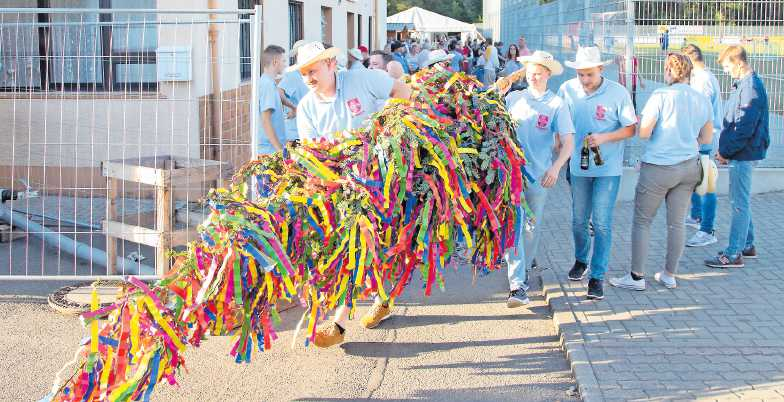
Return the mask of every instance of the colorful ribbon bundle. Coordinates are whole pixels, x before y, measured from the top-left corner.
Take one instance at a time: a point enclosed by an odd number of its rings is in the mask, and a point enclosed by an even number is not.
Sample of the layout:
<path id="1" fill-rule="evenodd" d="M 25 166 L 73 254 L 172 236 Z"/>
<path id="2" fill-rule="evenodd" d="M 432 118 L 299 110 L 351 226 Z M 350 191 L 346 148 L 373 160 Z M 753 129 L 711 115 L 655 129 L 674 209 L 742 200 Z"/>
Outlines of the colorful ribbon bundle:
<path id="1" fill-rule="evenodd" d="M 434 285 L 443 289 L 443 273 L 459 242 L 467 245 L 475 268 L 495 269 L 503 252 L 514 246 L 523 215 L 524 155 L 515 139 L 513 124 L 496 92 L 479 92 L 480 82 L 436 67 L 411 77 L 412 101 L 391 100 L 366 129 L 338 135 L 338 141 L 307 142 L 274 155 L 264 155 L 242 167 L 228 189 L 213 190 L 208 198 L 212 214 L 200 225 L 201 241 L 190 244 L 187 251 L 176 255 L 176 267 L 152 287 L 132 277 L 117 304 L 81 315 L 85 324 L 91 326 L 91 339 L 79 350 L 79 368 L 68 381 L 56 380 L 48 400 L 148 400 L 155 385 L 164 380 L 173 385 L 186 345 L 197 346 L 208 334 L 233 336 L 235 340 L 231 353 L 237 362 L 250 362 L 252 349 L 267 350 L 276 336 L 273 323 L 278 321 L 278 300 L 296 301 L 306 309 L 298 329 L 307 321 L 305 345 L 312 341 L 319 321 L 339 304 L 354 310 L 357 300 L 376 294 L 392 302 L 401 294 L 418 268 L 429 296 Z M 98 319 L 107 321 L 99 328 Z"/>

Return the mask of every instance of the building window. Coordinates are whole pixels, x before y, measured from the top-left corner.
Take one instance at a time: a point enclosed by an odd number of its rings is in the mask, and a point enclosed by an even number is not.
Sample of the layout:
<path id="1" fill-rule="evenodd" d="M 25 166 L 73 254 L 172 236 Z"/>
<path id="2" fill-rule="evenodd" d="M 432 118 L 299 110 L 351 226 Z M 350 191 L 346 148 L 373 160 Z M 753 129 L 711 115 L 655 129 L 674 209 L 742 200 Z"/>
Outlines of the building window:
<path id="1" fill-rule="evenodd" d="M 295 42 L 304 38 L 304 19 L 303 4 L 298 1 L 289 1 L 289 49 L 293 48 Z M 294 64 L 294 60 L 290 60 L 291 64 Z"/>
<path id="2" fill-rule="evenodd" d="M 355 31 L 356 27 L 355 20 L 355 13 L 347 12 L 346 26 L 347 38 L 347 47 L 352 48 L 356 47 L 355 40 Z"/>
<path id="3" fill-rule="evenodd" d="M 332 44 L 332 8 L 328 7 L 321 7 L 321 22 L 322 42 L 326 44 Z"/>
<path id="4" fill-rule="evenodd" d="M 371 16 L 369 17 L 368 18 L 368 42 L 367 46 L 370 51 L 372 51 L 374 47 L 373 36 L 373 32 L 374 28 L 373 23 L 373 17 Z"/>
<path id="5" fill-rule="evenodd" d="M 252 42 L 251 33 L 251 14 L 239 14 L 240 24 L 240 44 L 240 76 L 242 80 L 250 79 L 252 70 L 251 55 L 251 46 Z M 238 9 L 241 10 L 253 9 L 255 5 L 259 4 L 259 0 L 238 0 Z"/>
<path id="6" fill-rule="evenodd" d="M 362 38 L 363 32 L 363 25 L 362 23 L 363 19 L 362 15 L 357 15 L 358 19 L 357 24 L 358 22 L 357 33 L 357 40 L 358 46 L 363 44 Z"/>
<path id="7" fill-rule="evenodd" d="M 155 7 L 155 0 L 38 0 L 31 5 L 31 0 L 6 0 L 5 6 L 24 8 L 54 8 L 85 9 L 84 13 L 22 13 L 6 14 L 0 24 L 0 88 L 11 89 L 90 90 L 156 89 L 156 52 L 158 35 L 155 15 L 142 13 L 100 13 L 92 10 L 113 8 L 122 9 L 150 9 Z"/>

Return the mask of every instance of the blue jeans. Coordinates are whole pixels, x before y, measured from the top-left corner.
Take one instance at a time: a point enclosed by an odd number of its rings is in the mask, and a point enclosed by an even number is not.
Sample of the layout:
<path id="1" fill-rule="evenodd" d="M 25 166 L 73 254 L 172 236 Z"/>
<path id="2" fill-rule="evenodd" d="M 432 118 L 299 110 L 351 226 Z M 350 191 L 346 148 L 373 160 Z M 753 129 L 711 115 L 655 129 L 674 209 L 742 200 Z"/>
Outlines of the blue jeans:
<path id="1" fill-rule="evenodd" d="M 526 226 L 524 223 L 520 225 L 517 233 L 517 242 L 516 247 L 506 252 L 505 257 L 508 267 L 508 275 L 510 290 L 515 290 L 520 288 L 528 290 L 527 270 L 536 254 L 541 233 L 541 229 L 543 218 L 543 212 L 546 201 L 548 190 L 540 186 L 538 182 L 536 183 L 530 183 L 524 194 L 526 201 L 534 216 L 528 216 L 524 217 L 524 222 L 535 217 L 535 223 L 532 232 L 526 231 Z"/>
<path id="2" fill-rule="evenodd" d="M 714 229 L 714 225 L 716 212 L 717 198 L 716 193 L 707 193 L 703 196 L 698 195 L 696 192 L 692 194 L 691 201 L 691 208 L 690 217 L 696 220 L 700 219 L 700 231 L 707 233 L 712 233 Z M 700 154 L 705 155 L 711 155 L 713 149 L 700 147 Z"/>
<path id="3" fill-rule="evenodd" d="M 591 246 L 591 237 L 589 231 L 589 219 L 593 221 L 594 235 L 593 253 L 590 262 L 591 278 L 603 280 L 608 265 L 612 243 L 612 226 L 613 212 L 621 181 L 621 176 L 593 177 L 571 176 L 571 184 L 573 204 L 573 219 L 572 224 L 575 249 L 575 260 L 587 264 Z"/>
<path id="4" fill-rule="evenodd" d="M 757 163 L 756 161 L 730 161 L 729 176 L 729 194 L 732 210 L 731 224 L 729 236 L 729 244 L 725 251 L 725 254 L 732 257 L 736 256 L 745 248 L 752 246 L 754 241 L 754 233 L 750 203 L 751 199 L 752 178 L 753 170 Z"/>

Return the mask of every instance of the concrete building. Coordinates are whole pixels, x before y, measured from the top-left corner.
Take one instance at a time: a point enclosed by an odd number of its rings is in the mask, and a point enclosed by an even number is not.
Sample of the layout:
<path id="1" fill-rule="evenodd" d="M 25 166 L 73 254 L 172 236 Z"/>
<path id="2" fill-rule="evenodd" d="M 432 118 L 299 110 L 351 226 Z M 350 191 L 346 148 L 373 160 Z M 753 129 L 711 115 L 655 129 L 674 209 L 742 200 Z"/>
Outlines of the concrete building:
<path id="1" fill-rule="evenodd" d="M 168 155 L 226 161 L 235 169 L 250 158 L 251 16 L 235 11 L 262 5 L 262 45 L 276 44 L 288 49 L 298 39 L 321 40 L 342 48 L 365 45 L 372 49 L 382 47 L 385 43 L 386 0 L 37 0 L 5 0 L 0 11 L 0 124 L 0 161 L 0 187 L 20 188 L 20 179 L 28 182 L 36 189 L 56 193 L 98 196 L 106 185 L 99 168 L 102 161 Z M 157 13 L 96 13 L 97 7 L 121 9 L 157 9 Z M 52 7 L 52 12 L 15 10 L 15 8 Z M 211 15 L 204 10 L 223 10 Z"/>

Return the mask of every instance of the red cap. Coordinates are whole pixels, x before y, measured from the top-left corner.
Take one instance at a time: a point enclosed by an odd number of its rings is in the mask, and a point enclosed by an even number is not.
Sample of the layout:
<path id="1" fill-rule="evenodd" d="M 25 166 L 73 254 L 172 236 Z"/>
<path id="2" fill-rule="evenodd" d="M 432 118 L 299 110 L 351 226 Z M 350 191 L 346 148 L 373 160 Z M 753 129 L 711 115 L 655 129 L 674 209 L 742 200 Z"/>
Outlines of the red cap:
<path id="1" fill-rule="evenodd" d="M 368 52 L 368 48 L 366 46 L 362 45 L 361 44 L 358 48 L 361 52 L 366 53 Z"/>

